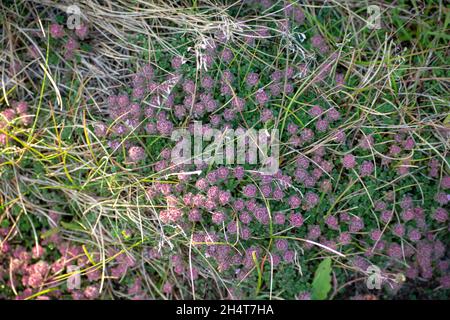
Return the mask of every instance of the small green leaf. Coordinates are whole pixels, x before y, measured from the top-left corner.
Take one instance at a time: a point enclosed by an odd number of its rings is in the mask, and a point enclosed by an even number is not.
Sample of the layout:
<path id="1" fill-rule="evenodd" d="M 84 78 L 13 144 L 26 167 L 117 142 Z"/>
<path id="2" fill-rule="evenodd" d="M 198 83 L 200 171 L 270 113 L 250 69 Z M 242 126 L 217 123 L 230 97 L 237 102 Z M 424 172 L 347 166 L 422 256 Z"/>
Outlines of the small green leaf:
<path id="1" fill-rule="evenodd" d="M 449 114 L 444 121 L 444 124 L 449 124 L 450 122 L 450 114 Z"/>
<path id="2" fill-rule="evenodd" d="M 262 274 L 261 269 L 258 262 L 257 258 L 256 251 L 252 251 L 252 257 L 256 267 L 258 275 L 258 281 L 256 290 L 255 294 L 257 297 L 259 293 L 262 285 Z"/>
<path id="3" fill-rule="evenodd" d="M 61 224 L 65 229 L 73 231 L 85 231 L 85 230 L 80 224 L 74 223 L 69 223 L 61 221 Z"/>
<path id="4" fill-rule="evenodd" d="M 60 228 L 58 227 L 54 227 L 56 228 L 53 228 L 41 234 L 41 238 L 44 239 L 48 238 L 60 231 Z"/>
<path id="5" fill-rule="evenodd" d="M 315 273 L 314 279 L 312 283 L 312 298 L 315 300 L 325 300 L 328 294 L 331 289 L 331 259 L 326 257 L 319 265 Z"/>

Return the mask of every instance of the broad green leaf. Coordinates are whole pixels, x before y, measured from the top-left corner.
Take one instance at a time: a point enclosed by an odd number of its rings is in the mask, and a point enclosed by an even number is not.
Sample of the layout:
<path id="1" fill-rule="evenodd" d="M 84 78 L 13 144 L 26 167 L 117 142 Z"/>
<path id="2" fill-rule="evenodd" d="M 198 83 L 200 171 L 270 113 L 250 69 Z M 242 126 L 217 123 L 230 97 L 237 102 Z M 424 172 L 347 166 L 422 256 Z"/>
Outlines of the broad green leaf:
<path id="1" fill-rule="evenodd" d="M 312 298 L 315 300 L 325 300 L 331 288 L 331 259 L 326 257 L 319 265 L 315 273 L 314 279 L 312 283 Z"/>

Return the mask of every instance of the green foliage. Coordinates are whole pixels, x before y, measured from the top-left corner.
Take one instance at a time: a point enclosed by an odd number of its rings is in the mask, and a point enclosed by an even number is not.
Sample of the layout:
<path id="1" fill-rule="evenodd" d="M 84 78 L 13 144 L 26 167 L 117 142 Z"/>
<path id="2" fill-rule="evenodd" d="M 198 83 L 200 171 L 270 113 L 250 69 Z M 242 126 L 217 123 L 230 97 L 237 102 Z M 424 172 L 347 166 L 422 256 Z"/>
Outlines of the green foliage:
<path id="1" fill-rule="evenodd" d="M 317 300 L 325 300 L 328 294 L 331 289 L 331 258 L 325 258 L 319 265 L 316 270 L 313 282 L 312 283 L 312 299 Z"/>

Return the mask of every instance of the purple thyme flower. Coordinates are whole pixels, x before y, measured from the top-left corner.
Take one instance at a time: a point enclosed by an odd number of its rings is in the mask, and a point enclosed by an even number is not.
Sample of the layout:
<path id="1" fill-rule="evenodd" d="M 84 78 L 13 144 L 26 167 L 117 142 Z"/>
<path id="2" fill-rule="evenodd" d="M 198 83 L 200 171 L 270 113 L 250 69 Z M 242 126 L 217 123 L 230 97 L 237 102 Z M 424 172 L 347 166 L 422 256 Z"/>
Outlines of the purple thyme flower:
<path id="1" fill-rule="evenodd" d="M 213 200 L 209 198 L 205 200 L 204 204 L 204 208 L 209 211 L 211 211 L 215 209 L 216 209 L 217 205 L 216 201 Z"/>
<path id="2" fill-rule="evenodd" d="M 286 95 L 289 95 L 293 93 L 294 89 L 293 85 L 290 83 L 285 83 L 284 85 L 284 89 L 283 93 Z"/>
<path id="3" fill-rule="evenodd" d="M 381 230 L 377 229 L 370 231 L 370 238 L 374 241 L 379 241 L 381 238 L 382 234 Z"/>
<path id="4" fill-rule="evenodd" d="M 199 190 L 206 190 L 206 188 L 207 188 L 209 184 L 205 178 L 200 178 L 202 179 L 198 179 L 195 185 Z"/>
<path id="5" fill-rule="evenodd" d="M 368 176 L 373 172 L 374 168 L 374 164 L 370 161 L 365 161 L 361 164 L 360 169 L 360 175 L 363 177 Z"/>
<path id="6" fill-rule="evenodd" d="M 274 199 L 279 201 L 283 199 L 284 198 L 284 194 L 283 190 L 279 187 L 276 187 L 274 191 L 273 192 L 273 197 Z"/>
<path id="7" fill-rule="evenodd" d="M 375 211 L 381 211 L 379 212 L 386 210 L 387 206 L 385 202 L 380 200 L 379 200 L 375 202 Z"/>
<path id="8" fill-rule="evenodd" d="M 354 233 L 358 232 L 364 228 L 364 220 L 359 217 L 352 217 L 350 223 L 350 227 L 349 229 L 351 233 Z"/>
<path id="9" fill-rule="evenodd" d="M 70 52 L 71 52 L 78 49 L 79 47 L 79 45 L 77 41 L 71 37 L 70 36 L 65 45 L 66 50 Z"/>
<path id="10" fill-rule="evenodd" d="M 410 137 L 408 138 L 404 141 L 403 140 L 402 144 L 406 151 L 407 150 L 413 150 L 415 146 L 415 141 Z"/>
<path id="11" fill-rule="evenodd" d="M 234 80 L 235 77 L 234 76 L 232 72 L 233 71 L 228 70 L 224 70 L 222 76 L 222 83 L 227 84 L 231 84 Z"/>
<path id="12" fill-rule="evenodd" d="M 296 159 L 296 163 L 297 167 L 303 170 L 303 173 L 299 173 L 303 178 L 309 173 L 305 170 L 309 168 L 310 162 L 310 160 L 306 157 L 301 155 Z"/>
<path id="13" fill-rule="evenodd" d="M 300 291 L 296 297 L 297 300 L 311 300 L 311 295 L 310 293 L 306 291 L 302 291 L 301 293 Z"/>
<path id="14" fill-rule="evenodd" d="M 393 234 L 399 237 L 403 237 L 405 233 L 405 228 L 402 224 L 398 223 L 394 225 L 392 230 Z"/>
<path id="15" fill-rule="evenodd" d="M 246 208 L 252 212 L 256 212 L 255 211 L 257 207 L 257 204 L 255 200 L 256 199 L 251 199 L 246 201 Z"/>
<path id="16" fill-rule="evenodd" d="M 276 247 L 279 251 L 283 251 L 283 252 L 287 250 L 288 248 L 288 241 L 284 239 L 278 239 L 275 241 L 275 245 Z"/>
<path id="17" fill-rule="evenodd" d="M 231 234 L 236 234 L 237 230 L 237 225 L 236 221 L 232 220 L 234 221 L 229 222 L 229 224 L 227 226 L 227 231 Z"/>
<path id="18" fill-rule="evenodd" d="M 443 208 L 437 208 L 434 213 L 433 218 L 437 221 L 441 223 L 445 223 L 448 219 L 448 215 L 447 211 Z"/>
<path id="19" fill-rule="evenodd" d="M 326 132 L 328 128 L 328 121 L 325 119 L 318 119 L 315 126 L 317 131 L 322 132 Z"/>
<path id="20" fill-rule="evenodd" d="M 340 214 L 340 221 L 345 222 L 350 222 L 350 216 L 347 212 L 343 212 L 341 213 Z"/>
<path id="21" fill-rule="evenodd" d="M 408 233 L 408 237 L 411 241 L 416 242 L 420 240 L 422 236 L 421 232 L 417 229 L 411 229 Z"/>
<path id="22" fill-rule="evenodd" d="M 283 75 L 283 72 L 280 70 L 275 70 L 271 75 L 271 80 L 274 82 L 276 82 L 282 79 Z"/>
<path id="23" fill-rule="evenodd" d="M 344 130 L 337 130 L 334 134 L 334 140 L 340 143 L 341 143 L 345 142 L 346 136 L 344 132 L 342 131 Z"/>
<path id="24" fill-rule="evenodd" d="M 223 113 L 223 117 L 225 121 L 231 121 L 235 119 L 236 115 L 236 111 L 234 109 L 226 108 Z"/>
<path id="25" fill-rule="evenodd" d="M 229 175 L 229 169 L 226 167 L 222 167 L 218 168 L 216 172 L 217 172 L 217 177 L 220 179 L 227 179 Z"/>
<path id="26" fill-rule="evenodd" d="M 388 223 L 392 218 L 393 214 L 393 212 L 389 210 L 384 210 L 381 214 L 380 220 L 381 219 L 384 223 Z"/>
<path id="27" fill-rule="evenodd" d="M 270 92 L 273 97 L 279 97 L 282 91 L 282 84 L 277 82 L 270 84 L 269 87 Z"/>
<path id="28" fill-rule="evenodd" d="M 392 243 L 388 248 L 387 254 L 391 257 L 397 259 L 401 259 L 403 255 L 401 246 L 400 245 L 396 243 Z"/>
<path id="29" fill-rule="evenodd" d="M 147 123 L 145 127 L 145 131 L 149 134 L 151 135 L 156 133 L 157 132 L 156 125 L 155 123 Z"/>
<path id="30" fill-rule="evenodd" d="M 291 195 L 288 200 L 289 206 L 293 209 L 297 208 L 299 207 L 301 203 L 301 199 L 297 196 L 295 195 Z"/>
<path id="31" fill-rule="evenodd" d="M 248 240 L 251 236 L 251 232 L 249 228 L 245 227 L 242 228 L 241 236 L 243 240 Z"/>
<path id="32" fill-rule="evenodd" d="M 210 90 L 214 87 L 214 81 L 211 76 L 207 75 L 205 75 L 201 80 L 201 85 L 203 88 L 204 89 L 209 91 Z"/>
<path id="33" fill-rule="evenodd" d="M 62 38 L 64 35 L 64 28 L 63 26 L 56 23 L 52 24 L 51 23 L 50 29 L 50 33 L 52 37 L 57 38 Z"/>
<path id="34" fill-rule="evenodd" d="M 192 80 L 188 79 L 184 81 L 183 86 L 183 91 L 186 93 L 191 95 L 194 94 L 195 90 L 195 82 Z"/>
<path id="35" fill-rule="evenodd" d="M 75 27 L 75 33 L 79 39 L 83 40 L 87 37 L 89 29 L 87 25 L 84 23 L 82 23 Z"/>
<path id="36" fill-rule="evenodd" d="M 439 278 L 440 285 L 441 285 L 443 289 L 450 289 L 450 275 L 443 275 L 443 276 Z"/>
<path id="37" fill-rule="evenodd" d="M 86 298 L 90 300 L 93 300 L 99 297 L 99 290 L 98 286 L 94 285 L 93 285 L 86 287 L 86 288 L 83 293 Z"/>
<path id="38" fill-rule="evenodd" d="M 349 244 L 351 241 L 351 234 L 347 232 L 344 232 L 339 235 L 339 240 L 338 238 L 339 243 L 343 244 L 344 245 Z"/>
<path id="39" fill-rule="evenodd" d="M 193 222 L 196 222 L 201 221 L 201 213 L 199 209 L 194 208 L 189 211 L 188 219 Z"/>
<path id="40" fill-rule="evenodd" d="M 207 192 L 207 197 L 212 200 L 216 199 L 219 195 L 220 190 L 218 186 L 213 186 L 209 188 Z"/>
<path id="41" fill-rule="evenodd" d="M 217 101 L 213 99 L 210 99 L 205 102 L 204 102 L 206 110 L 206 111 L 211 112 L 215 111 L 217 109 L 218 105 L 217 106 Z"/>
<path id="42" fill-rule="evenodd" d="M 254 185 L 246 185 L 243 189 L 243 191 L 244 195 L 250 198 L 254 198 L 256 196 L 257 192 L 258 191 L 256 186 Z"/>
<path id="43" fill-rule="evenodd" d="M 402 211 L 401 216 L 404 221 L 407 222 L 413 219 L 414 219 L 415 215 L 414 209 L 410 208 L 412 209 L 406 209 Z"/>
<path id="44" fill-rule="evenodd" d="M 97 137 L 106 137 L 107 133 L 107 129 L 108 129 L 107 125 L 101 122 L 99 122 L 94 125 L 94 132 Z"/>
<path id="45" fill-rule="evenodd" d="M 195 103 L 192 109 L 192 113 L 195 118 L 200 118 L 204 115 L 205 111 L 205 107 L 203 103 L 199 102 L 197 103 Z"/>
<path id="46" fill-rule="evenodd" d="M 323 180 L 320 184 L 320 191 L 323 192 L 327 193 L 331 191 L 333 186 L 332 187 L 332 183 L 330 179 L 326 179 L 328 180 Z"/>
<path id="47" fill-rule="evenodd" d="M 433 246 L 434 254 L 435 259 L 437 260 L 443 258 L 447 250 L 446 245 L 444 245 L 441 241 L 437 240 L 436 240 Z"/>
<path id="48" fill-rule="evenodd" d="M 335 82 L 338 87 L 340 87 L 344 85 L 345 83 L 345 75 L 342 73 L 336 73 L 335 78 Z"/>
<path id="49" fill-rule="evenodd" d="M 145 157 L 145 152 L 143 148 L 138 146 L 133 146 L 128 149 L 128 156 L 130 161 L 133 162 L 137 162 L 144 159 Z"/>
<path id="50" fill-rule="evenodd" d="M 288 250 L 284 252 L 283 257 L 284 261 L 288 263 L 292 262 L 294 259 L 295 254 L 294 251 L 290 250 Z"/>
<path id="51" fill-rule="evenodd" d="M 312 192 L 307 192 L 305 195 L 304 199 L 306 207 L 308 208 L 312 208 L 316 206 L 318 204 L 319 200 L 319 196 L 316 194 Z"/>
<path id="52" fill-rule="evenodd" d="M 27 102 L 23 101 L 19 101 L 15 106 L 15 111 L 19 114 L 26 114 L 28 110 L 29 106 L 28 106 Z"/>
<path id="53" fill-rule="evenodd" d="M 215 114 L 210 116 L 210 122 L 211 126 L 217 128 L 221 124 L 222 120 L 222 119 L 221 115 L 217 114 Z"/>
<path id="54" fill-rule="evenodd" d="M 331 229 L 335 230 L 339 230 L 339 224 L 338 220 L 335 216 L 331 215 L 329 215 L 325 220 L 326 225 Z"/>
<path id="55" fill-rule="evenodd" d="M 177 69 L 179 69 L 181 67 L 184 62 L 184 61 L 183 57 L 179 56 L 176 56 L 172 58 L 171 63 L 172 68 Z"/>
<path id="56" fill-rule="evenodd" d="M 304 221 L 302 215 L 299 213 L 294 213 L 290 215 L 290 222 L 291 226 L 296 227 L 300 227 L 302 226 Z"/>
<path id="57" fill-rule="evenodd" d="M 268 210 L 264 207 L 259 207 L 255 210 L 254 214 L 256 218 L 261 224 L 266 225 L 268 224 L 270 219 Z"/>
<path id="58" fill-rule="evenodd" d="M 169 282 L 165 282 L 162 288 L 163 293 L 168 294 L 170 294 L 172 292 L 173 288 L 172 284 Z"/>
<path id="59" fill-rule="evenodd" d="M 274 216 L 274 223 L 278 225 L 284 225 L 285 223 L 285 215 L 281 213 L 276 213 Z"/>
<path id="60" fill-rule="evenodd" d="M 227 204 L 231 199 L 231 193 L 228 191 L 220 191 L 219 194 L 219 198 L 218 196 L 219 202 L 222 206 L 223 205 Z"/>
<path id="61" fill-rule="evenodd" d="M 391 145 L 389 149 L 389 155 L 394 156 L 394 155 L 398 155 L 402 150 L 398 145 Z"/>
<path id="62" fill-rule="evenodd" d="M 335 121 L 339 120 L 340 116 L 339 110 L 338 112 L 334 107 L 331 108 L 327 110 L 326 116 L 327 120 L 331 121 Z"/>
<path id="63" fill-rule="evenodd" d="M 316 105 L 312 106 L 308 113 L 312 117 L 316 117 L 320 116 L 323 112 L 322 108 L 320 106 Z"/>
<path id="64" fill-rule="evenodd" d="M 299 128 L 298 126 L 292 123 L 289 123 L 287 127 L 287 131 L 292 135 L 296 134 Z"/>
<path id="65" fill-rule="evenodd" d="M 359 141 L 359 147 L 361 147 L 363 149 L 369 149 L 374 145 L 374 141 L 373 136 L 369 135 L 367 136 L 363 136 Z"/>
<path id="66" fill-rule="evenodd" d="M 269 98 L 266 92 L 262 88 L 258 90 L 255 95 L 256 100 L 259 105 L 263 105 L 267 103 L 269 100 Z"/>
<path id="67" fill-rule="evenodd" d="M 234 54 L 233 53 L 230 49 L 226 48 L 224 48 L 221 54 L 221 58 L 222 58 L 224 62 L 229 63 L 234 58 Z"/>
<path id="68" fill-rule="evenodd" d="M 251 87 L 256 85 L 259 81 L 259 75 L 257 73 L 251 72 L 247 75 L 246 80 L 247 85 Z"/>
<path id="69" fill-rule="evenodd" d="M 346 154 L 343 158 L 343 165 L 346 169 L 350 169 L 355 167 L 356 163 L 355 158 L 355 156 L 351 154 Z"/>
<path id="70" fill-rule="evenodd" d="M 240 212 L 239 218 L 241 222 L 245 224 L 249 224 L 252 220 L 252 216 L 246 211 L 245 211 L 241 213 Z"/>
<path id="71" fill-rule="evenodd" d="M 157 122 L 156 127 L 158 131 L 161 135 L 168 136 L 172 133 L 173 128 L 173 124 L 171 121 L 167 120 L 161 120 Z"/>
<path id="72" fill-rule="evenodd" d="M 267 198 L 271 196 L 272 192 L 272 188 L 270 184 L 265 184 L 261 186 L 261 192 L 263 195 L 263 196 Z"/>
<path id="73" fill-rule="evenodd" d="M 145 89 L 142 87 L 137 87 L 133 89 L 132 93 L 132 97 L 136 99 L 142 99 L 145 93 Z"/>
<path id="74" fill-rule="evenodd" d="M 266 108 L 262 110 L 261 117 L 261 122 L 265 123 L 272 119 L 273 119 L 273 114 L 271 109 Z"/>
<path id="75" fill-rule="evenodd" d="M 450 189 L 450 176 L 447 175 L 443 177 L 441 183 L 441 187 L 444 189 Z"/>
<path id="76" fill-rule="evenodd" d="M 437 195 L 436 193 L 435 200 L 442 206 L 446 205 L 449 201 L 450 199 L 450 195 L 443 192 L 439 192 Z"/>
<path id="77" fill-rule="evenodd" d="M 236 179 L 241 180 L 244 176 L 245 172 L 243 167 L 241 166 L 239 166 L 234 169 L 234 175 Z"/>
<path id="78" fill-rule="evenodd" d="M 130 103 L 129 98 L 127 94 L 122 94 L 117 97 L 117 103 L 120 108 L 126 108 L 129 104 Z"/>
<path id="79" fill-rule="evenodd" d="M 154 71 L 152 65 L 150 64 L 145 64 L 141 70 L 141 74 L 148 80 L 150 80 L 152 79 L 154 75 Z"/>
<path id="80" fill-rule="evenodd" d="M 321 235 L 321 230 L 319 225 L 310 225 L 309 227 L 308 236 L 307 236 L 309 240 L 314 240 L 318 239 Z"/>
<path id="81" fill-rule="evenodd" d="M 245 206 L 245 201 L 241 199 L 236 199 L 234 202 L 233 206 L 236 211 L 240 211 L 244 210 Z"/>
<path id="82" fill-rule="evenodd" d="M 137 73 L 132 76 L 132 84 L 133 88 L 140 88 L 144 89 L 145 86 L 146 88 L 146 79 L 141 73 Z"/>
<path id="83" fill-rule="evenodd" d="M 238 97 L 233 97 L 231 103 L 233 107 L 234 107 L 236 111 L 241 112 L 244 110 L 246 102 L 245 103 L 245 99 Z"/>
<path id="84" fill-rule="evenodd" d="M 220 90 L 222 96 L 231 96 L 233 94 L 231 86 L 225 83 L 221 85 Z"/>
<path id="85" fill-rule="evenodd" d="M 318 48 L 322 47 L 325 43 L 325 42 L 322 36 L 317 34 L 318 35 L 314 35 L 311 39 L 311 43 L 313 47 Z"/>
<path id="86" fill-rule="evenodd" d="M 404 209 L 409 209 L 413 207 L 413 200 L 411 196 L 405 195 L 407 196 L 404 196 L 400 204 L 401 208 Z"/>
<path id="87" fill-rule="evenodd" d="M 301 135 L 301 139 L 306 142 L 307 142 L 311 141 L 314 137 L 314 133 L 311 129 L 307 128 L 306 128 L 302 130 Z"/>

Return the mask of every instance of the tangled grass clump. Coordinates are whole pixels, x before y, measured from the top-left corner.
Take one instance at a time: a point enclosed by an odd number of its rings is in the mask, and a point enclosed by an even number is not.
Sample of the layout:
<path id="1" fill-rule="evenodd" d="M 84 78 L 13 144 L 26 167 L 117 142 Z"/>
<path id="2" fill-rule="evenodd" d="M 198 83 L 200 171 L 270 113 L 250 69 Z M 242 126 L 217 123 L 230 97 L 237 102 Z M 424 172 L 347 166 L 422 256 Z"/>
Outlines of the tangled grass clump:
<path id="1" fill-rule="evenodd" d="M 134 1 L 78 3 L 82 21 L 74 29 L 67 26 L 69 2 L 46 1 L 2 2 L 2 83 L 0 133 L 0 297 L 6 299 L 321 299 L 447 299 L 450 291 L 448 204 L 450 200 L 448 66 L 448 9 L 429 0 L 411 9 L 409 1 L 377 2 L 382 12 L 382 28 L 371 28 L 366 19 L 366 7 L 360 2 L 236 1 L 196 1 L 194 5 L 181 1 Z M 245 163 L 219 163 L 197 156 L 180 163 L 175 161 L 180 130 L 193 135 L 198 129 L 204 136 L 252 130 L 278 130 L 280 155 L 269 159 L 279 169 L 269 174 L 261 172 L 248 156 Z M 243 137 L 249 147 L 262 148 L 261 140 Z M 320 271 L 327 273 L 327 284 L 316 281 Z M 376 269 L 378 291 L 370 287 Z"/>

